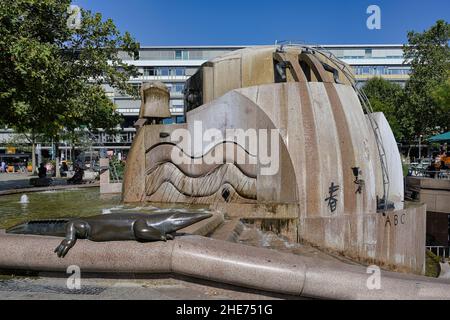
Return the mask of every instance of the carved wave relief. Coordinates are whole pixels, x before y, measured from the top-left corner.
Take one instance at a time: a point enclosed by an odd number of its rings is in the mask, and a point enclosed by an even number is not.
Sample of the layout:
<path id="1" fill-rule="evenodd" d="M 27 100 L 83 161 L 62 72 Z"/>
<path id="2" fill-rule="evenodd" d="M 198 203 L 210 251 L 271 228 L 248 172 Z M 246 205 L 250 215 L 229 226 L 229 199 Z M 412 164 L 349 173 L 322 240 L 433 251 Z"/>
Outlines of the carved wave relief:
<path id="1" fill-rule="evenodd" d="M 192 176 L 188 172 L 184 172 L 176 165 L 171 162 L 163 162 L 147 170 L 146 183 L 146 196 L 148 201 L 202 203 L 207 203 L 220 201 L 231 202 L 254 202 L 256 199 L 256 178 L 248 176 L 238 167 L 232 163 L 225 163 L 214 167 L 200 175 Z"/>
<path id="2" fill-rule="evenodd" d="M 190 176 L 201 176 L 211 171 L 221 164 L 232 163 L 236 166 L 248 177 L 256 178 L 257 174 L 257 157 L 248 153 L 243 147 L 236 143 L 225 141 L 217 144 L 208 150 L 201 156 L 193 156 L 188 153 L 177 145 L 172 143 L 161 143 L 153 146 L 146 151 L 146 168 L 149 170 L 160 163 L 169 162 L 176 163 L 177 167 L 186 174 Z M 217 160 L 221 163 L 215 164 L 209 164 L 204 161 L 206 157 L 211 157 L 212 154 L 216 154 L 218 148 L 222 148 L 220 154 L 222 158 Z M 177 154 L 176 162 L 173 158 L 173 153 Z"/>

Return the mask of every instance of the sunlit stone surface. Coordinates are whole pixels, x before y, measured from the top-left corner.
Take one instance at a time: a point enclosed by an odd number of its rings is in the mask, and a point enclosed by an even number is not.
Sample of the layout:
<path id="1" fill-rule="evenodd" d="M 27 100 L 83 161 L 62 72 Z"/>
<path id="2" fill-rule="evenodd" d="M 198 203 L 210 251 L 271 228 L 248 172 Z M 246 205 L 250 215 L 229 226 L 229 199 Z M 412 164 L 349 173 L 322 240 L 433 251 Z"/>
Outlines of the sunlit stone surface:
<path id="1" fill-rule="evenodd" d="M 185 97 L 187 123 L 170 125 L 146 122 L 139 130 L 128 157 L 123 189 L 124 202 L 162 202 L 196 204 L 201 203 L 222 210 L 231 216 L 262 221 L 262 226 L 268 229 L 275 229 L 292 241 L 305 242 L 367 262 L 376 262 L 386 266 L 421 273 L 424 269 L 425 219 L 424 207 L 403 208 L 403 180 L 399 153 L 390 127 L 382 114 L 375 114 L 373 120 L 380 130 L 374 131 L 367 118 L 353 85 L 353 78 L 344 72 L 346 65 L 307 48 L 270 46 L 239 50 L 207 62 L 187 83 Z M 228 129 L 240 129 L 245 132 L 266 130 L 269 137 L 264 155 L 268 155 L 269 163 L 264 159 L 260 144 L 237 140 L 230 144 L 227 134 Z M 376 209 L 385 195 L 395 209 L 384 214 Z M 193 137 L 191 145 L 172 137 L 183 129 Z M 152 115 L 153 104 L 156 111 L 161 109 L 161 99 L 145 104 L 145 112 Z M 223 139 L 218 141 L 203 139 L 211 130 L 222 135 Z M 222 155 L 220 163 L 208 163 L 204 160 L 217 152 Z M 381 158 L 384 162 L 390 184 L 384 185 Z M 173 154 L 181 154 L 182 163 L 174 161 Z M 245 161 L 236 161 L 239 152 Z M 275 140 L 271 140 L 271 132 L 276 132 Z M 384 151 L 385 155 L 380 155 L 380 145 Z M 377 145 L 376 133 L 381 141 Z"/>

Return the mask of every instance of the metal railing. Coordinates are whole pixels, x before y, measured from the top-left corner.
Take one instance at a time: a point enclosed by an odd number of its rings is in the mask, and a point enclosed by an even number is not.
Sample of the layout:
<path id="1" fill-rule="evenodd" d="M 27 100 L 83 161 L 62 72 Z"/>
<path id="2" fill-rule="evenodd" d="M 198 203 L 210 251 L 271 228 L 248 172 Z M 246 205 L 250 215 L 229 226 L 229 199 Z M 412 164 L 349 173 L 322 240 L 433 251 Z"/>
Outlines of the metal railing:
<path id="1" fill-rule="evenodd" d="M 126 130 L 126 129 L 116 133 L 108 133 L 104 131 L 96 132 L 95 133 L 89 132 L 89 142 L 96 146 L 102 146 L 106 143 L 122 143 L 131 144 L 136 134 L 136 130 Z M 16 145 L 29 145 L 29 142 L 25 138 L 19 139 L 22 135 L 22 134 L 14 132 L 10 132 L 8 138 L 4 140 L 0 139 L 0 148 L 5 148 L 11 144 Z M 42 141 L 35 142 L 38 144 L 42 144 L 46 149 L 52 144 L 48 141 Z M 173 108 L 173 112 L 181 112 L 185 109 L 179 108 Z M 60 143 L 64 144 L 64 143 L 68 144 L 71 142 L 62 140 Z M 15 139 L 13 143 L 10 140 Z M 2 134 L 0 131 L 0 136 Z"/>
<path id="2" fill-rule="evenodd" d="M 450 256 L 450 247 L 446 246 L 426 246 L 426 249 L 430 251 L 434 254 L 442 258 L 449 258 Z"/>
<path id="3" fill-rule="evenodd" d="M 431 171 L 424 168 L 420 168 L 412 166 L 408 169 L 412 176 L 421 177 L 425 177 L 437 179 L 441 179 L 445 180 L 446 179 L 450 179 L 450 170 L 441 170 Z"/>
<path id="4" fill-rule="evenodd" d="M 91 133 L 91 138 L 93 142 L 97 144 L 102 145 L 105 143 L 132 143 L 133 140 L 136 133 L 137 132 L 121 132 L 113 134 L 109 134 L 105 132 L 100 132 L 98 133 Z"/>

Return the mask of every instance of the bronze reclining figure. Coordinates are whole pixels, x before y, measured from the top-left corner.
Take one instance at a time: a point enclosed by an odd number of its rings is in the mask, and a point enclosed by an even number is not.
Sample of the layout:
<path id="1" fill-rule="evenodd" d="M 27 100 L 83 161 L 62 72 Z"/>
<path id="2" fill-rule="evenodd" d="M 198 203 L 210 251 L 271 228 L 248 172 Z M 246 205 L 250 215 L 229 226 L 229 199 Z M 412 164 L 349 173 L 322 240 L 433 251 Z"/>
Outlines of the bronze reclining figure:
<path id="1" fill-rule="evenodd" d="M 172 240 L 175 232 L 181 229 L 212 216 L 212 214 L 203 212 L 179 212 L 174 211 L 167 213 L 148 214 L 140 213 L 117 213 L 70 219 L 34 220 L 19 224 L 7 230 L 6 233 L 19 234 L 27 234 L 53 236 L 66 237 L 54 251 L 60 257 L 64 257 L 67 253 L 75 244 L 77 239 L 86 239 L 98 242 L 111 241 L 134 240 L 142 242 Z"/>

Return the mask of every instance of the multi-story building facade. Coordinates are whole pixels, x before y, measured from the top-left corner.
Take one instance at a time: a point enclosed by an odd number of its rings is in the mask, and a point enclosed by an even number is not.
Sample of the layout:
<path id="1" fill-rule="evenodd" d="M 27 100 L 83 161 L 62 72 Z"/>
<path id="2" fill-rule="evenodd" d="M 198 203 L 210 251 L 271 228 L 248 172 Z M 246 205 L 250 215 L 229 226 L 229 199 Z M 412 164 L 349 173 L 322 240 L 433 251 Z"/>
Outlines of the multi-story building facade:
<path id="1" fill-rule="evenodd" d="M 157 80 L 166 84 L 170 91 L 170 107 L 172 118 L 164 120 L 166 123 L 173 122 L 184 122 L 184 106 L 183 97 L 184 83 L 204 62 L 228 52 L 239 49 L 245 46 L 184 46 L 166 47 L 142 46 L 140 50 L 140 56 L 138 60 L 132 60 L 124 53 L 121 58 L 137 67 L 141 75 L 136 78 L 130 79 L 130 83 L 138 87 L 144 82 Z M 379 76 L 390 81 L 403 85 L 409 77 L 410 68 L 403 59 L 402 45 L 326 45 L 322 47 L 348 64 L 353 68 L 359 86 L 372 77 Z M 117 106 L 117 110 L 125 117 L 122 133 L 112 136 L 102 132 L 93 136 L 94 149 L 106 148 L 119 153 L 124 153 L 130 147 L 135 131 L 133 124 L 137 119 L 141 101 L 116 93 L 113 88 L 106 86 L 105 90 Z M 7 146 L 1 140 L 2 134 L 0 130 L 0 150 Z M 66 152 L 72 148 L 64 145 L 61 150 Z M 48 146 L 43 146 L 43 150 L 51 148 Z M 12 134 L 3 132 L 3 136 Z"/>
<path id="2" fill-rule="evenodd" d="M 332 52 L 336 57 L 341 59 L 352 67 L 359 85 L 363 85 L 369 79 L 373 77 L 378 76 L 390 81 L 397 83 L 403 86 L 409 78 L 410 66 L 406 64 L 403 55 L 402 45 L 330 45 L 324 47 Z"/>
<path id="3" fill-rule="evenodd" d="M 139 61 L 127 60 L 131 64 L 136 65 L 142 75 L 137 78 L 129 80 L 135 85 L 139 86 L 146 81 L 158 80 L 163 82 L 168 86 L 171 93 L 171 112 L 173 116 L 171 121 L 178 122 L 184 122 L 184 110 L 183 97 L 184 83 L 190 76 L 194 74 L 201 65 L 208 60 L 228 52 L 242 48 L 241 46 L 201 46 L 179 47 L 145 47 L 141 48 Z M 329 45 L 323 47 L 353 67 L 359 86 L 372 77 L 379 76 L 391 81 L 403 85 L 409 77 L 410 66 L 404 64 L 402 45 Z M 112 88 L 106 88 L 110 95 L 116 104 L 119 112 L 123 114 L 127 120 L 125 125 L 130 127 L 135 120 L 139 111 L 140 102 L 127 97 L 115 94 Z"/>

